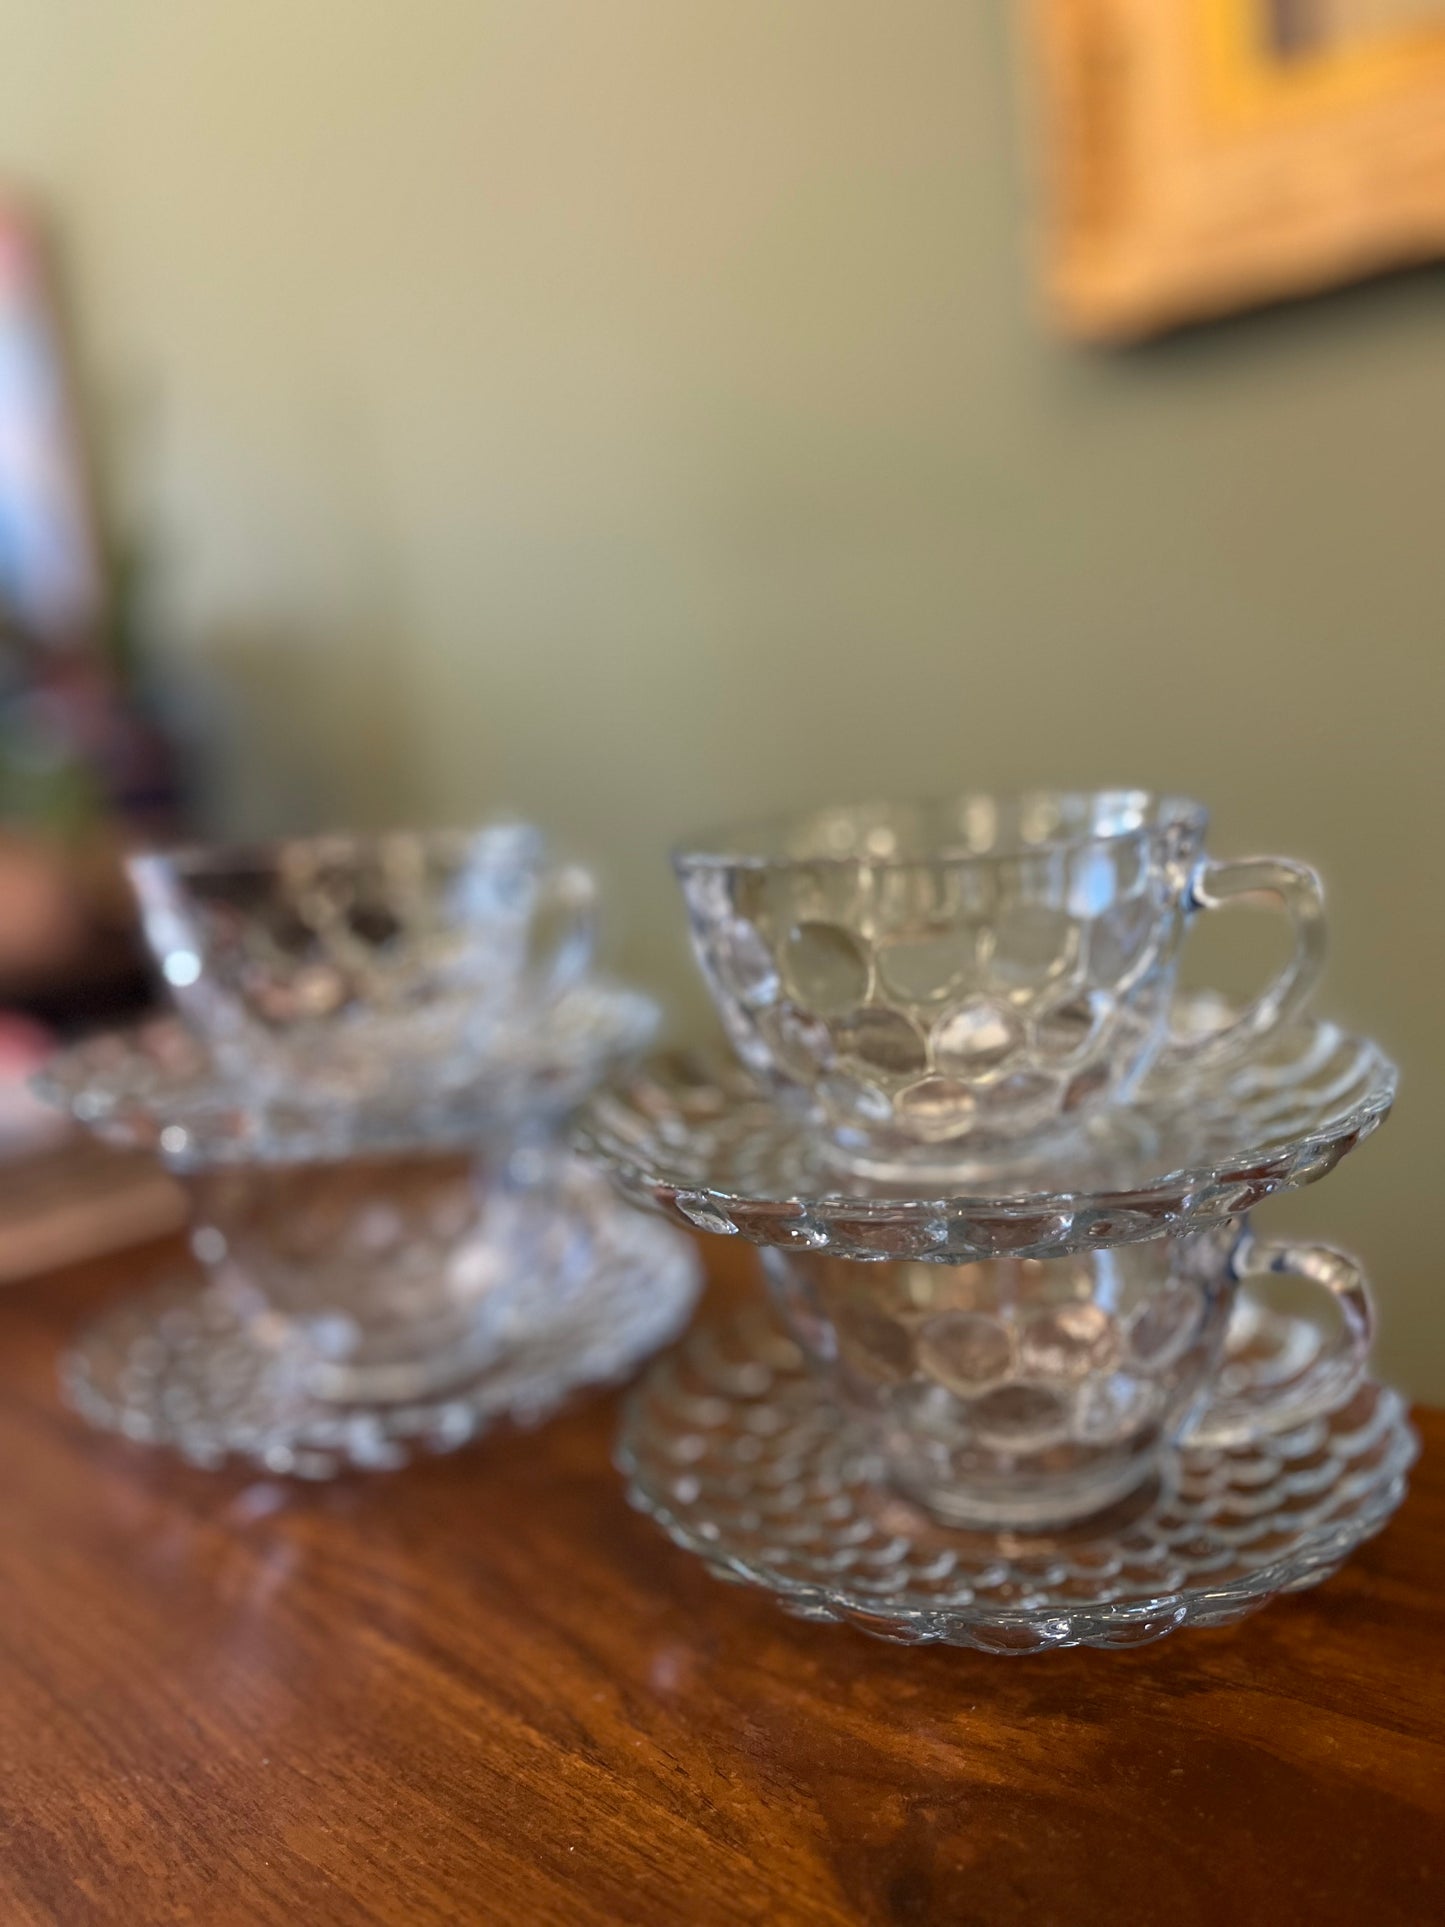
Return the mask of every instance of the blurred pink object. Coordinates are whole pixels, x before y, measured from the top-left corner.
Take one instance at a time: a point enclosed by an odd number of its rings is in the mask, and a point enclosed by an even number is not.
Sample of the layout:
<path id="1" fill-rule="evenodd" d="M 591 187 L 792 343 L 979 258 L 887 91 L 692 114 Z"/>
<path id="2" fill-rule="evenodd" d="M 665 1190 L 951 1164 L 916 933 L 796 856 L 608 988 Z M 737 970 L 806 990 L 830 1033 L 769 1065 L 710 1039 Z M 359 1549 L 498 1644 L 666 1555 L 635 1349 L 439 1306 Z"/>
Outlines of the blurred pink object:
<path id="1" fill-rule="evenodd" d="M 30 210 L 0 197 L 0 599 L 27 632 L 51 644 L 67 645 L 92 638 L 101 619 L 106 595 L 69 370 L 55 313 L 43 240 Z"/>
<path id="2" fill-rule="evenodd" d="M 44 1028 L 21 1014 L 0 1010 L 0 1157 L 14 1157 L 58 1140 L 65 1135 L 64 1121 L 30 1092 L 28 1080 L 54 1052 L 55 1041 Z"/>

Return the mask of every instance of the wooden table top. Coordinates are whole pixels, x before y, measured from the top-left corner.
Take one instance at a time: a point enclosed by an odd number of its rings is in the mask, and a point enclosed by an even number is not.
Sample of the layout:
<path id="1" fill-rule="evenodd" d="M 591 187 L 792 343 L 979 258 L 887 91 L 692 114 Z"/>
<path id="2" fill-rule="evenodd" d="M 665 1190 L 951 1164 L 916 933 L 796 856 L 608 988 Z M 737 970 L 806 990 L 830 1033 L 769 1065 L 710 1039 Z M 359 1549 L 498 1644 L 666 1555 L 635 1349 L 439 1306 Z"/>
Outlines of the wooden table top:
<path id="1" fill-rule="evenodd" d="M 1224 1632 L 1188 1631 L 1136 1653 L 1069 1652 L 1011 1661 L 941 1648 L 908 1650 L 789 1620 L 763 1595 L 721 1585 L 628 1508 L 608 1461 L 614 1401 L 596 1396 L 548 1428 L 387 1477 L 302 1488 L 242 1474 L 204 1475 L 88 1432 L 54 1394 L 55 1351 L 80 1318 L 177 1255 L 155 1246 L 0 1293 L 0 1453 L 7 1493 L 0 1547 L 0 1922 L 20 1923 L 286 1923 L 636 1923 L 1026 1923 L 1411 1922 L 1441 1917 L 1445 1880 L 1445 1414 L 1422 1417 L 1426 1450 L 1402 1514 L 1335 1579 Z M 715 1239 L 711 1255 L 736 1272 L 747 1256 Z"/>

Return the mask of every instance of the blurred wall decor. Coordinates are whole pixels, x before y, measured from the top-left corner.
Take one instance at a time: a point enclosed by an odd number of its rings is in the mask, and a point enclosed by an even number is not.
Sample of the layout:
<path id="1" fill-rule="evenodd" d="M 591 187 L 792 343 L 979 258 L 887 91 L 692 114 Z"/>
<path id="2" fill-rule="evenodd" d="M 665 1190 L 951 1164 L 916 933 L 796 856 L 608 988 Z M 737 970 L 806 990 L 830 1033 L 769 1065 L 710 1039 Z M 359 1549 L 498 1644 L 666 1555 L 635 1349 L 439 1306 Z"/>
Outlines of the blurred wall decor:
<path id="1" fill-rule="evenodd" d="M 50 1052 L 55 1030 L 122 1010 L 149 996 L 149 982 L 133 938 L 133 912 L 119 864 L 119 842 L 136 827 L 165 827 L 174 795 L 165 740 L 147 716 L 129 624 L 128 571 L 101 534 L 84 434 L 40 222 L 29 207 L 0 194 L 0 1283 L 174 1228 L 180 1221 L 176 1189 L 149 1159 L 71 1141 L 27 1090 L 27 1079 Z"/>
<path id="2" fill-rule="evenodd" d="M 118 867 L 116 843 L 125 826 L 168 825 L 173 789 L 167 746 L 147 715 L 127 628 L 124 570 L 102 540 L 83 435 L 40 222 L 27 206 L 0 195 L 0 1002 L 63 1020 L 140 994 L 140 966 L 131 940 L 132 908 Z"/>
<path id="3" fill-rule="evenodd" d="M 1038 0 L 1035 9 L 1044 81 L 1050 207 L 1046 275 L 1053 308 L 1066 330 L 1090 338 L 1129 338 L 1445 254 L 1445 0 Z"/>
<path id="4" fill-rule="evenodd" d="M 103 602 L 102 571 L 75 413 L 38 228 L 18 205 L 0 200 L 0 602 L 14 623 L 39 639 L 62 645 L 95 630 Z"/>

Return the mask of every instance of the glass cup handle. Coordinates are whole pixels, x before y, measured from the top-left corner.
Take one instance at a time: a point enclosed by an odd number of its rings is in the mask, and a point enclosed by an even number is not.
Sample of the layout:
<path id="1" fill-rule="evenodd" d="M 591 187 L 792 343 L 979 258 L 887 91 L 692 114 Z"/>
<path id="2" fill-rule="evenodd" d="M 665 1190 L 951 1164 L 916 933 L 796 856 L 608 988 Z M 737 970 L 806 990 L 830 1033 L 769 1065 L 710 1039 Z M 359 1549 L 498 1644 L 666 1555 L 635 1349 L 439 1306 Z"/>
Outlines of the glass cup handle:
<path id="1" fill-rule="evenodd" d="M 549 873 L 543 883 L 543 901 L 538 910 L 555 924 L 549 949 L 534 960 L 537 988 L 544 1002 L 559 996 L 583 977 L 590 967 L 596 939 L 598 898 L 596 879 L 582 865 L 564 865 Z"/>
<path id="2" fill-rule="evenodd" d="M 1285 1431 L 1340 1407 L 1363 1381 L 1374 1332 L 1374 1311 L 1362 1266 L 1347 1254 L 1328 1246 L 1249 1240 L 1235 1256 L 1232 1267 L 1237 1278 L 1284 1276 L 1315 1283 L 1335 1296 L 1343 1318 L 1339 1337 L 1298 1376 L 1281 1386 L 1218 1397 L 1207 1404 L 1185 1433 L 1184 1443 L 1190 1446 L 1227 1447 L 1244 1443 L 1264 1431 Z"/>
<path id="3" fill-rule="evenodd" d="M 1238 898 L 1264 895 L 1274 900 L 1292 923 L 1295 941 L 1291 958 L 1264 992 L 1226 1027 L 1195 1037 L 1171 1036 L 1163 1056 L 1172 1065 L 1216 1063 L 1239 1054 L 1293 1016 L 1307 1000 L 1322 972 L 1327 944 L 1323 889 L 1318 873 L 1308 865 L 1283 858 L 1259 857 L 1222 862 L 1204 861 L 1196 868 L 1188 896 L 1192 909 L 1215 910 Z"/>

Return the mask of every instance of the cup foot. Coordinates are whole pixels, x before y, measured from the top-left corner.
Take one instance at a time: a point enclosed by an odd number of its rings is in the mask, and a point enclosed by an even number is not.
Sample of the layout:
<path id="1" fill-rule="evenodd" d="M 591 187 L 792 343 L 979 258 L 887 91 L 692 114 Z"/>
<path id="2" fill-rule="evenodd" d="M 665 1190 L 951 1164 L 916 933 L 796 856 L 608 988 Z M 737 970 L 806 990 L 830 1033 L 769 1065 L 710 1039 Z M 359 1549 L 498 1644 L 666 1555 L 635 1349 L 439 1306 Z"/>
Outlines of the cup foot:
<path id="1" fill-rule="evenodd" d="M 1095 1476 L 1086 1485 L 1041 1483 L 1032 1490 L 1024 1483 L 997 1494 L 978 1488 L 921 1479 L 892 1467 L 887 1479 L 892 1488 L 939 1524 L 963 1530 L 1005 1531 L 1022 1535 L 1065 1532 L 1074 1527 L 1121 1529 L 1134 1516 L 1144 1514 L 1160 1495 L 1160 1475 L 1152 1461 L 1123 1467 L 1109 1476 Z"/>

